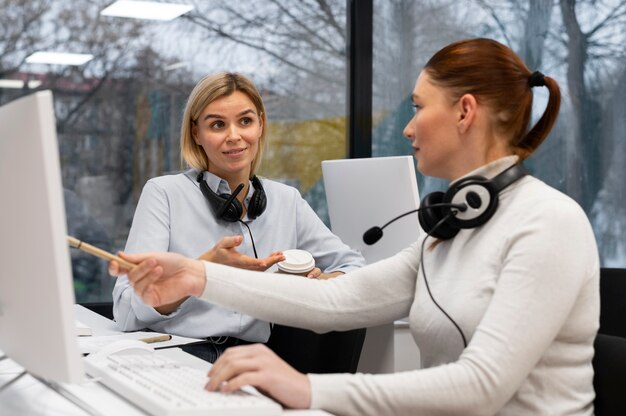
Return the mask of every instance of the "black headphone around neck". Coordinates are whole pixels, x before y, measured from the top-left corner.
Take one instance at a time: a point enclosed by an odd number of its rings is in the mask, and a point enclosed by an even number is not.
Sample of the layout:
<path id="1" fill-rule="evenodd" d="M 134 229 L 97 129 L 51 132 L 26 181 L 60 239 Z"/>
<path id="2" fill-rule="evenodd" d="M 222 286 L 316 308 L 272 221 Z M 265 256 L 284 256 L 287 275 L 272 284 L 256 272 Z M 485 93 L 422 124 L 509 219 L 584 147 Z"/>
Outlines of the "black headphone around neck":
<path id="1" fill-rule="evenodd" d="M 462 229 L 474 228 L 484 224 L 491 218 L 497 209 L 499 198 L 499 193 L 504 189 L 529 173 L 521 163 L 517 163 L 496 176 L 490 180 L 481 176 L 470 176 L 453 183 L 446 192 L 434 192 L 427 195 L 422 200 L 420 208 L 424 208 L 436 204 L 443 204 L 445 205 L 419 210 L 418 215 L 420 226 L 430 235 L 441 240 L 451 239 Z M 459 204 L 466 205 L 467 209 L 462 211 L 444 204 Z M 446 216 L 448 219 L 436 227 Z"/>
<path id="2" fill-rule="evenodd" d="M 221 219 L 228 222 L 236 222 L 240 220 L 243 212 L 242 204 L 235 198 L 244 187 L 243 183 L 239 185 L 232 194 L 224 193 L 218 194 L 211 189 L 203 178 L 205 172 L 200 172 L 197 177 L 198 182 L 202 193 L 209 203 L 217 218 Z M 251 179 L 254 191 L 247 208 L 247 214 L 250 219 L 255 219 L 263 213 L 267 205 L 267 199 L 261 182 L 255 174 Z"/>

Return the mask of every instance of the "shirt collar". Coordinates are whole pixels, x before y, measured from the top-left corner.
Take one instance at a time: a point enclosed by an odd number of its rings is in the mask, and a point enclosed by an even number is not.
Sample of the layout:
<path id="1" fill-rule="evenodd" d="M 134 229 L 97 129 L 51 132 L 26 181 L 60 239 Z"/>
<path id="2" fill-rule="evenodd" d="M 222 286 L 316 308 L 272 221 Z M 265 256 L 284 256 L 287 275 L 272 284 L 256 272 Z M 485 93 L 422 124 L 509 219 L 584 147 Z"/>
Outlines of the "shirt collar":
<path id="1" fill-rule="evenodd" d="M 483 177 L 487 179 L 491 179 L 510 167 L 519 162 L 519 156 L 515 155 L 509 155 L 511 156 L 506 156 L 491 162 L 476 169 L 451 182 L 451 185 L 455 183 L 464 178 L 471 176 L 479 176 Z"/>

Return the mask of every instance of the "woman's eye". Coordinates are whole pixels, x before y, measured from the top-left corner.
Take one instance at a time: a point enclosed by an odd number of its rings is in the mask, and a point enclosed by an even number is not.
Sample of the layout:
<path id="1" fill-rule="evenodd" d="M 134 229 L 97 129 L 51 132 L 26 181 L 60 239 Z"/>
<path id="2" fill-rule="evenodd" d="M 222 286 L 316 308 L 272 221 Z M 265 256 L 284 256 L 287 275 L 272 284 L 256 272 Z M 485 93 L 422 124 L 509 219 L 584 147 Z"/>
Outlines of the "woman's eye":
<path id="1" fill-rule="evenodd" d="M 413 109 L 413 113 L 416 113 L 421 107 L 417 104 L 412 104 Z"/>
<path id="2" fill-rule="evenodd" d="M 210 127 L 213 129 L 220 129 L 224 127 L 225 125 L 226 124 L 222 121 L 218 120 L 210 124 Z"/>
<path id="3" fill-rule="evenodd" d="M 252 124 L 253 121 L 252 118 L 248 117 L 245 117 L 240 120 L 241 124 L 245 126 Z"/>

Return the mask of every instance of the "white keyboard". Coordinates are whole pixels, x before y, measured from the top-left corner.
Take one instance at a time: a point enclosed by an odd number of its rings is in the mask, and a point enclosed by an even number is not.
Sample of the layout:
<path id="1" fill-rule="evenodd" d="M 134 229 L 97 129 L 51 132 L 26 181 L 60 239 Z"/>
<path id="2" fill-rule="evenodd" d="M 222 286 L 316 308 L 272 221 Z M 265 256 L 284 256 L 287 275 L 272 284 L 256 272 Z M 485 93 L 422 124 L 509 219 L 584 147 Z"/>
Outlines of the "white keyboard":
<path id="1" fill-rule="evenodd" d="M 207 372 L 154 352 L 144 353 L 119 353 L 93 359 L 85 358 L 85 368 L 87 373 L 132 403 L 155 416 L 230 415 L 255 415 L 274 416 L 282 413 L 282 407 L 267 397 L 241 390 L 233 393 L 208 392 L 204 387 L 208 381 Z"/>

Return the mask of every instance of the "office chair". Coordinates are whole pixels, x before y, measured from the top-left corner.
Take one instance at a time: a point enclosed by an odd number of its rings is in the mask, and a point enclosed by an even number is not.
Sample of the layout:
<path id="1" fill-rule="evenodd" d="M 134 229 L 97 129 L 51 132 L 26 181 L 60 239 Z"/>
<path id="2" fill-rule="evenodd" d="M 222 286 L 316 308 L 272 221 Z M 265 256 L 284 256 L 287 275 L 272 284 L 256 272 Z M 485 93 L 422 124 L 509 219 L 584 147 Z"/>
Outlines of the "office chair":
<path id="1" fill-rule="evenodd" d="M 297 370 L 304 373 L 355 373 L 357 368 L 365 336 L 365 329 L 359 329 L 342 332 L 331 332 L 323 334 L 318 334 L 311 331 L 282 325 L 274 325 L 267 346 L 279 356 Z"/>
<path id="2" fill-rule="evenodd" d="M 626 269 L 608 268 L 600 268 L 600 327 L 594 343 L 595 352 L 593 360 L 594 374 L 593 382 L 596 395 L 594 402 L 596 416 L 626 415 L 626 396 L 623 391 L 626 386 L 626 306 L 624 302 L 626 295 Z"/>
<path id="3" fill-rule="evenodd" d="M 601 268 L 600 273 L 600 307 L 601 311 L 600 316 L 600 324 L 599 333 L 626 338 L 626 269 L 620 268 Z"/>
<path id="4" fill-rule="evenodd" d="M 593 381 L 596 397 L 594 401 L 595 415 L 600 416 L 626 415 L 626 394 L 623 393 L 626 386 L 626 338 L 598 333 L 594 343 L 595 353 L 593 360 L 594 374 Z"/>

